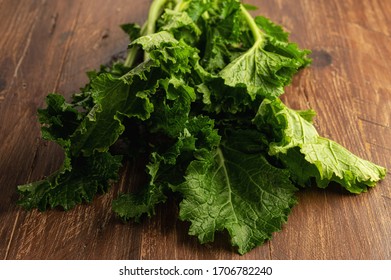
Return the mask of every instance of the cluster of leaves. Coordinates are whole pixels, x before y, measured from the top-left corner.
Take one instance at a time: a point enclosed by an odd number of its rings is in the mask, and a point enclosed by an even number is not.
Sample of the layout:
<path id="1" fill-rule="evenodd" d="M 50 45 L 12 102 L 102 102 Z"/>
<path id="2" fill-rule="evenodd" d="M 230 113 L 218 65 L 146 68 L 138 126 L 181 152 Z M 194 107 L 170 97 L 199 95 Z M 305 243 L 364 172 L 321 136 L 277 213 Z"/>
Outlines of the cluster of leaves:
<path id="1" fill-rule="evenodd" d="M 131 40 L 127 59 L 89 73 L 90 82 L 68 102 L 59 94 L 50 94 L 47 98 L 47 108 L 39 110 L 43 138 L 57 143 L 64 149 L 65 159 L 61 169 L 44 180 L 20 186 L 20 205 L 28 209 L 35 208 L 61 207 L 67 210 L 84 201 L 90 202 L 97 193 L 107 191 L 111 181 L 116 180 L 123 158 L 148 158 L 146 169 L 147 183 L 140 193 L 122 194 L 113 203 L 113 210 L 124 219 L 139 219 L 143 214 L 152 215 L 156 205 L 174 193 L 181 195 L 179 218 L 191 222 L 189 233 L 197 236 L 201 243 L 213 241 L 215 232 L 227 229 L 232 243 L 241 255 L 271 238 L 272 233 L 280 230 L 296 200 L 295 195 L 299 187 L 314 181 L 322 188 L 335 181 L 352 193 L 361 193 L 385 176 L 385 169 L 355 156 L 333 141 L 320 137 L 312 123 L 313 110 L 297 111 L 285 106 L 279 98 L 297 70 L 310 64 L 307 51 L 288 41 L 288 34 L 279 26 L 262 16 L 253 18 L 248 11 L 249 7 L 235 0 L 156 0 L 151 5 L 148 21 L 141 27 L 136 24 L 123 25 Z M 119 150 L 113 148 L 120 142 L 123 147 Z"/>

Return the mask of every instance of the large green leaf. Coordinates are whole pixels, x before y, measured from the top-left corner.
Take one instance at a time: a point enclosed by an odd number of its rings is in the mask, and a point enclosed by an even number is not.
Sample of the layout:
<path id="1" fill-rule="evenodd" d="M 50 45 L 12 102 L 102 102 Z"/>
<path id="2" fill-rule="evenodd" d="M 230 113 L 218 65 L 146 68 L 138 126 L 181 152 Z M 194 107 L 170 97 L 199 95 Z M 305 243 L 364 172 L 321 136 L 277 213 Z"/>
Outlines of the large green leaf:
<path id="1" fill-rule="evenodd" d="M 269 145 L 269 154 L 276 156 L 281 159 L 290 170 L 298 183 L 303 185 L 314 177 L 318 186 L 324 188 L 332 181 L 338 182 L 349 191 L 353 193 L 360 193 L 367 190 L 367 186 L 372 187 L 385 176 L 386 170 L 382 167 L 358 157 L 340 145 L 333 141 L 319 136 L 313 124 L 304 118 L 302 113 L 288 108 L 279 99 L 271 100 L 265 99 L 260 108 L 254 121 L 258 126 L 260 130 L 267 134 Z"/>
<path id="2" fill-rule="evenodd" d="M 176 191 L 182 193 L 184 198 L 180 205 L 180 218 L 191 222 L 189 233 L 197 236 L 201 243 L 213 241 L 215 232 L 226 229 L 230 234 L 232 244 L 238 247 L 239 253 L 243 254 L 271 238 L 273 232 L 280 230 L 296 200 L 294 195 L 297 190 L 290 181 L 288 171 L 271 166 L 259 150 L 260 146 L 255 140 L 251 145 L 247 145 L 253 134 L 246 131 L 240 131 L 232 137 L 226 137 L 221 145 L 213 154 L 201 160 L 195 160 L 189 166 L 185 177 L 186 182 L 172 188 Z"/>
<path id="3" fill-rule="evenodd" d="M 252 46 L 245 52 L 220 71 L 219 75 L 228 86 L 245 88 L 253 100 L 258 95 L 265 97 L 275 97 L 280 96 L 283 92 L 283 88 L 290 83 L 293 76 L 300 68 L 305 66 L 311 61 L 307 58 L 308 50 L 301 50 L 294 44 L 278 40 L 282 38 L 279 32 L 277 38 L 271 36 L 261 30 L 250 15 L 241 7 L 243 16 L 247 21 L 249 28 L 253 35 L 254 41 Z"/>
<path id="4" fill-rule="evenodd" d="M 28 184 L 19 186 L 18 191 L 22 195 L 18 203 L 22 206 L 27 209 L 37 208 L 42 211 L 48 208 L 61 207 L 66 211 L 83 202 L 91 202 L 94 196 L 98 193 L 102 193 L 107 191 L 110 185 L 110 181 L 118 179 L 118 172 L 121 165 L 121 156 L 113 156 L 108 153 L 99 153 L 89 157 L 70 158 L 68 164 L 64 164 L 62 168 L 44 180 L 35 182 Z"/>

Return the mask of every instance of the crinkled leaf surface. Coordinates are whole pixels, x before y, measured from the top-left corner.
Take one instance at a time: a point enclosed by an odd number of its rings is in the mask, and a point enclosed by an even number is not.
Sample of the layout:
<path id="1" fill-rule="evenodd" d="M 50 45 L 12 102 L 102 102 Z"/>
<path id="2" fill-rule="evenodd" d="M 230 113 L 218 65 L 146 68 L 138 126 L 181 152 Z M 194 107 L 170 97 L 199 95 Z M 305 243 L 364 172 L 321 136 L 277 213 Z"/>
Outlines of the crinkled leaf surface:
<path id="1" fill-rule="evenodd" d="M 293 75 L 297 72 L 299 68 L 304 66 L 306 62 L 289 55 L 294 49 L 290 49 L 288 44 L 277 41 L 273 39 L 268 39 L 272 44 L 270 51 L 265 49 L 264 42 L 261 40 L 257 41 L 252 48 L 237 58 L 223 69 L 219 74 L 228 86 L 246 88 L 250 96 L 255 99 L 256 95 L 260 95 L 266 97 L 277 97 L 284 93 L 284 87 L 290 83 Z M 287 55 L 281 55 L 285 51 Z"/>
<path id="2" fill-rule="evenodd" d="M 338 182 L 349 191 L 353 193 L 360 193 L 367 190 L 367 186 L 374 186 L 376 182 L 384 178 L 386 172 L 384 168 L 358 157 L 340 145 L 333 141 L 319 136 L 313 124 L 303 118 L 299 112 L 288 108 L 278 99 L 272 101 L 265 99 L 261 106 L 257 115 L 254 121 L 260 129 L 265 131 L 265 127 L 268 127 L 268 136 L 270 140 L 269 154 L 276 156 L 283 160 L 286 165 L 297 178 L 298 182 L 302 184 L 306 182 L 311 178 L 316 178 L 317 185 L 324 188 L 332 181 Z M 296 176 L 301 173 L 301 178 Z"/>
<path id="3" fill-rule="evenodd" d="M 236 135 L 236 139 L 226 138 L 217 150 L 210 157 L 193 161 L 189 166 L 185 177 L 186 181 L 173 189 L 176 191 L 182 193 L 184 198 L 180 205 L 180 218 L 191 222 L 189 234 L 198 236 L 201 243 L 213 241 L 215 232 L 226 229 L 230 234 L 232 244 L 238 247 L 239 253 L 244 254 L 256 246 L 271 238 L 273 232 L 280 230 L 296 200 L 294 195 L 297 190 L 289 180 L 289 173 L 284 170 L 271 166 L 260 152 L 243 151 L 242 147 L 249 148 L 241 142 L 231 141 L 241 139 Z M 246 132 L 241 131 L 241 136 L 246 144 Z"/>
<path id="4" fill-rule="evenodd" d="M 162 19 L 163 22 L 161 30 L 167 31 L 174 35 L 175 38 L 179 38 L 183 40 L 190 45 L 196 44 L 202 32 L 197 25 L 187 13 L 183 11 L 182 12 L 167 10 L 166 11 Z"/>
<path id="5" fill-rule="evenodd" d="M 44 109 L 39 109 L 38 112 L 39 121 L 42 125 L 42 135 L 45 140 L 49 140 L 57 142 L 60 146 L 64 147 L 64 141 L 71 136 L 80 124 L 82 116 L 71 104 L 67 103 L 62 95 L 56 94 L 50 94 L 46 97 L 46 101 L 47 107 Z"/>
<path id="6" fill-rule="evenodd" d="M 130 84 L 122 79 L 115 78 L 110 74 L 103 74 L 92 81 L 93 95 L 95 101 L 95 105 L 84 119 L 76 131 L 71 137 L 72 145 L 72 154 L 77 155 L 81 152 L 86 156 L 92 155 L 95 151 L 104 152 L 115 142 L 125 129 L 123 122 L 124 117 L 136 117 L 141 119 L 145 119 L 149 118 L 150 114 L 153 110 L 153 106 L 150 102 L 144 91 L 135 92 L 131 90 Z M 138 73 L 135 75 L 140 75 L 144 79 L 142 74 Z M 152 90 L 155 85 L 152 83 Z"/>
<path id="7" fill-rule="evenodd" d="M 18 203 L 22 206 L 27 209 L 37 208 L 42 211 L 48 207 L 53 208 L 60 206 L 66 211 L 83 202 L 91 202 L 94 196 L 98 193 L 106 192 L 109 187 L 109 181 L 118 179 L 118 171 L 121 165 L 121 156 L 112 156 L 110 153 L 100 153 L 90 157 L 73 158 L 69 161 L 69 165 L 65 166 L 61 169 L 44 180 L 17 187 L 21 197 Z"/>
<path id="8" fill-rule="evenodd" d="M 206 117 L 197 117 L 187 120 L 183 132 L 177 137 L 177 141 L 172 145 L 169 145 L 165 148 L 161 146 L 151 153 L 150 160 L 147 166 L 148 179 L 148 183 L 139 193 L 131 193 L 120 195 L 113 203 L 113 211 L 120 217 L 126 220 L 132 218 L 139 220 L 141 216 L 145 214 L 149 216 L 154 214 L 156 205 L 166 200 L 166 193 L 169 185 L 184 181 L 182 177 L 189 163 L 197 156 L 203 155 L 212 149 L 217 147 L 220 141 L 220 137 L 214 127 L 213 121 Z"/>
<path id="9" fill-rule="evenodd" d="M 124 220 L 135 219 L 137 222 L 143 214 L 147 214 L 150 218 L 155 212 L 155 206 L 160 203 L 166 201 L 166 195 L 164 194 L 164 190 L 163 185 L 157 185 L 155 182 L 157 175 L 159 171 L 160 161 L 159 157 L 155 152 L 152 157 L 152 160 L 147 166 L 149 178 L 149 182 L 139 193 L 135 193 L 121 194 L 118 198 L 113 201 L 112 208 L 115 213 Z"/>
<path id="10" fill-rule="evenodd" d="M 103 66 L 97 71 L 88 71 L 89 83 L 67 103 L 62 95 L 52 94 L 46 98 L 47 108 L 39 110 L 43 138 L 57 143 L 64 149 L 65 159 L 61 168 L 44 180 L 18 187 L 22 197 L 18 203 L 28 209 L 35 208 L 61 207 L 67 210 L 79 203 L 91 201 L 96 193 L 106 191 L 111 181 L 117 178 L 122 155 L 135 162 L 140 158 L 146 161 L 147 182 L 138 192 L 121 195 L 113 202 L 113 209 L 121 218 L 138 220 L 141 216 L 154 214 L 156 205 L 164 202 L 173 190 L 184 197 L 180 205 L 180 218 L 191 222 L 190 234 L 197 235 L 201 242 L 212 241 L 216 231 L 228 230 L 233 245 L 243 254 L 271 237 L 272 233 L 281 229 L 295 201 L 294 195 L 297 190 L 292 184 L 305 185 L 314 177 L 319 187 L 324 187 L 331 181 L 336 181 L 352 192 L 359 193 L 385 176 L 384 169 L 357 157 L 333 141 L 320 137 L 312 124 L 314 110 L 296 111 L 286 108 L 278 98 L 300 68 L 309 65 L 308 51 L 300 49 L 288 40 L 288 33 L 265 17 L 253 18 L 246 9 L 254 9 L 235 0 L 153 0 L 147 22 L 141 27 L 136 24 L 121 25 L 131 40 L 126 60 Z"/>
<path id="11" fill-rule="evenodd" d="M 226 85 L 233 87 L 240 87 L 245 88 L 250 96 L 255 99 L 256 95 L 260 95 L 264 97 L 279 97 L 283 92 L 283 87 L 290 83 L 293 75 L 302 67 L 306 66 L 310 61 L 306 56 L 309 52 L 305 50 L 301 50 L 294 44 L 278 40 L 283 37 L 279 34 L 278 38 L 273 37 L 264 32 L 253 22 L 248 13 L 244 12 L 244 16 L 247 18 L 255 39 L 252 46 L 245 52 L 221 70 L 219 76 L 224 80 Z M 242 7 L 242 13 L 244 8 Z"/>
<path id="12" fill-rule="evenodd" d="M 159 85 L 159 81 L 174 73 L 186 73 L 191 71 L 189 54 L 192 48 L 180 43 L 169 32 L 163 32 L 137 38 L 132 44 L 139 45 L 150 54 L 151 59 L 140 64 L 121 77 L 115 77 L 109 73 L 104 73 L 92 80 L 91 85 L 92 90 L 91 94 L 94 100 L 95 105 L 88 114 L 72 137 L 72 152 L 76 155 L 81 152 L 87 156 L 91 154 L 95 151 L 104 152 L 112 145 L 124 131 L 123 119 L 133 117 L 143 120 L 149 119 L 151 114 L 154 110 L 154 106 L 149 99 L 156 91 Z M 168 64 L 162 69 L 162 64 Z M 187 59 L 178 59 L 183 57 Z M 155 70 L 159 66 L 159 70 Z"/>

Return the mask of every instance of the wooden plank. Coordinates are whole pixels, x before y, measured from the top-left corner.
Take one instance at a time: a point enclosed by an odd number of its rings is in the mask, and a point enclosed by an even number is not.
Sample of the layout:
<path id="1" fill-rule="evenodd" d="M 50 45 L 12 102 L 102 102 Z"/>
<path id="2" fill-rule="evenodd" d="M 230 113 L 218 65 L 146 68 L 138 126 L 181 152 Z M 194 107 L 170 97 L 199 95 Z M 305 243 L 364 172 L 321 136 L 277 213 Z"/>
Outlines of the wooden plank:
<path id="1" fill-rule="evenodd" d="M 0 204 L 6 206 L 7 211 L 2 212 L 0 255 L 4 258 L 18 259 L 29 258 L 61 259 L 66 258 L 98 258 L 106 253 L 109 258 L 138 258 L 137 247 L 127 247 L 114 243 L 109 246 L 102 241 L 105 224 L 110 224 L 108 235 L 112 236 L 111 227 L 120 226 L 120 222 L 111 215 L 111 196 L 102 197 L 93 207 L 82 206 L 69 213 L 57 212 L 40 213 L 36 211 L 26 213 L 15 206 L 17 198 L 15 191 L 16 185 L 39 179 L 57 169 L 63 160 L 62 152 L 55 146 L 42 141 L 39 137 L 39 127 L 35 117 L 37 108 L 42 106 L 46 94 L 53 91 L 62 93 L 68 97 L 87 81 L 85 72 L 111 60 L 113 55 L 125 51 L 128 41 L 127 36 L 120 30 L 119 25 L 128 21 L 142 22 L 145 18 L 148 3 L 144 1 L 133 1 L 132 11 L 134 16 L 129 18 L 129 12 L 124 8 L 128 1 L 118 2 L 114 6 L 106 1 L 21 1 L 18 6 L 15 1 L 7 1 L 2 18 L 7 32 L 0 49 L 9 51 L 1 55 L 5 71 L 3 80 L 8 82 L 2 93 L 3 98 L 1 115 L 8 122 L 2 122 L 1 130 L 3 139 L 9 146 L 2 146 L 1 175 L 1 186 L 8 186 Z M 135 244 L 139 231 L 127 231 L 127 235 L 121 234 L 128 227 L 124 226 L 119 228 L 118 235 L 114 235 L 119 242 L 125 238 Z M 121 248 L 114 255 L 111 251 L 112 246 Z M 89 241 L 92 236 L 95 242 Z M 14 17 L 7 21 L 7 17 Z"/>
<path id="2" fill-rule="evenodd" d="M 26 120 L 33 119 L 36 111 L 33 103 L 37 101 L 35 93 L 38 89 L 29 83 L 35 79 L 27 79 L 28 68 L 23 67 L 29 59 L 32 64 L 30 52 L 37 49 L 37 44 L 34 45 L 36 28 L 40 23 L 39 19 L 43 12 L 42 7 L 32 2 L 28 3 L 9 1 L 2 4 L 1 17 L 2 35 L 0 41 L 2 53 L 0 57 L 2 88 L 0 95 L 1 119 L 0 134 L 2 138 L 0 169 L 0 185 L 4 188 L 0 200 L 0 204 L 4 207 L 1 213 L 1 220 L 2 234 L 0 250 L 2 256 L 6 257 L 13 237 L 19 217 L 25 214 L 16 210 L 15 203 L 16 199 L 15 186 L 29 179 L 35 151 L 37 147 L 38 126 L 36 122 L 30 123 Z M 26 24 L 20 24 L 23 20 Z"/>
<path id="3" fill-rule="evenodd" d="M 47 93 L 54 91 L 64 94 L 67 98 L 87 81 L 84 73 L 110 61 L 113 55 L 124 53 L 128 41 L 118 25 L 130 21 L 141 23 L 146 19 L 149 1 L 132 1 L 120 0 L 113 2 L 100 0 L 66 1 L 10 1 L 0 1 L 0 155 L 0 184 L 2 191 L 0 198 L 0 258 L 7 259 L 391 259 L 391 221 L 389 215 L 391 211 L 391 183 L 389 176 L 376 188 L 360 196 L 347 195 L 336 186 L 326 190 L 310 189 L 300 191 L 299 200 L 282 232 L 274 234 L 273 240 L 241 257 L 229 245 L 225 233 L 217 234 L 215 243 L 203 245 L 187 234 L 188 224 L 177 220 L 177 201 L 169 201 L 167 205 L 158 207 L 156 216 L 138 223 L 131 222 L 123 225 L 111 212 L 111 201 L 120 192 L 140 184 L 143 179 L 143 167 L 130 162 L 123 167 L 121 179 L 107 194 L 96 198 L 91 205 L 81 205 L 70 211 L 26 212 L 16 207 L 17 196 L 15 189 L 17 185 L 39 179 L 60 167 L 63 155 L 57 146 L 41 141 L 38 125 L 35 118 L 37 108 L 41 107 Z M 391 2 L 384 0 L 327 1 L 253 0 L 247 2 L 262 8 L 251 13 L 266 15 L 292 32 L 291 38 L 301 46 L 313 50 L 313 66 L 302 71 L 287 90 L 283 100 L 291 107 L 299 109 L 314 108 L 318 113 L 316 125 L 321 135 L 332 138 L 360 156 L 390 168 L 391 147 L 390 112 L 391 106 L 390 57 L 391 19 L 387 16 L 391 11 Z"/>
<path id="4" fill-rule="evenodd" d="M 266 2 L 262 11 L 289 28 L 293 33 L 300 45 L 313 50 L 312 56 L 314 60 L 312 67 L 306 69 L 296 77 L 293 86 L 288 88 L 283 100 L 292 107 L 299 109 L 314 108 L 318 114 L 316 125 L 321 135 L 328 137 L 340 143 L 359 156 L 390 168 L 390 149 L 391 131 L 390 127 L 391 105 L 391 83 L 388 77 L 391 69 L 387 58 L 391 55 L 388 47 L 390 43 L 390 19 L 386 16 L 391 10 L 391 3 L 386 1 L 300 1 L 277 1 L 280 13 L 275 16 L 274 3 Z M 300 193 L 299 202 L 289 219 L 287 227 L 271 243 L 272 257 L 278 259 L 390 259 L 391 249 L 389 239 L 391 235 L 391 221 L 389 215 L 391 209 L 389 184 L 391 179 L 387 178 L 378 188 L 360 196 L 347 195 L 339 190 L 337 186 L 331 190 L 307 190 Z"/>

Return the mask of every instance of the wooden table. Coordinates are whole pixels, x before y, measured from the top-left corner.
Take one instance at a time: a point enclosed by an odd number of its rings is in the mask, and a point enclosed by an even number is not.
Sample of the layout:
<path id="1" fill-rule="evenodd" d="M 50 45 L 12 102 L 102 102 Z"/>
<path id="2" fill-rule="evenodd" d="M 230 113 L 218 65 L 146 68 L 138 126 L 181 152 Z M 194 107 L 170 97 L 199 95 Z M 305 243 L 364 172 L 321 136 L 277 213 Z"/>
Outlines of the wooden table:
<path id="1" fill-rule="evenodd" d="M 218 235 L 214 244 L 199 245 L 197 239 L 187 235 L 188 225 L 176 219 L 177 209 L 174 202 L 158 207 L 156 216 L 140 223 L 122 223 L 111 212 L 111 200 L 129 184 L 137 184 L 144 169 L 131 163 L 125 165 L 119 182 L 105 195 L 97 197 L 91 205 L 81 205 L 66 213 L 56 210 L 41 213 L 37 211 L 27 212 L 16 206 L 17 199 L 16 186 L 42 178 L 58 168 L 64 156 L 58 147 L 41 139 L 36 114 L 37 108 L 44 106 L 44 97 L 50 92 L 60 92 L 68 98 L 88 81 L 85 72 L 108 62 L 124 53 L 128 43 L 127 37 L 118 26 L 126 22 L 144 22 L 150 1 L 137 0 L 67 0 L 0 0 L 0 258 L 5 259 L 391 259 L 391 178 L 389 171 L 385 180 L 369 192 L 359 196 L 344 194 L 337 185 L 325 190 L 313 188 L 300 191 L 299 200 L 282 231 L 275 234 L 273 240 L 241 257 L 231 249 L 224 234 Z M 340 143 L 356 154 L 391 170 L 391 16 L 391 1 L 385 0 L 256 0 L 247 2 L 261 8 L 251 13 L 268 16 L 291 32 L 291 39 L 302 47 L 313 50 L 313 65 L 296 76 L 292 85 L 287 88 L 284 100 L 290 107 L 300 109 L 313 108 L 319 113 L 315 123 L 319 133 Z"/>

